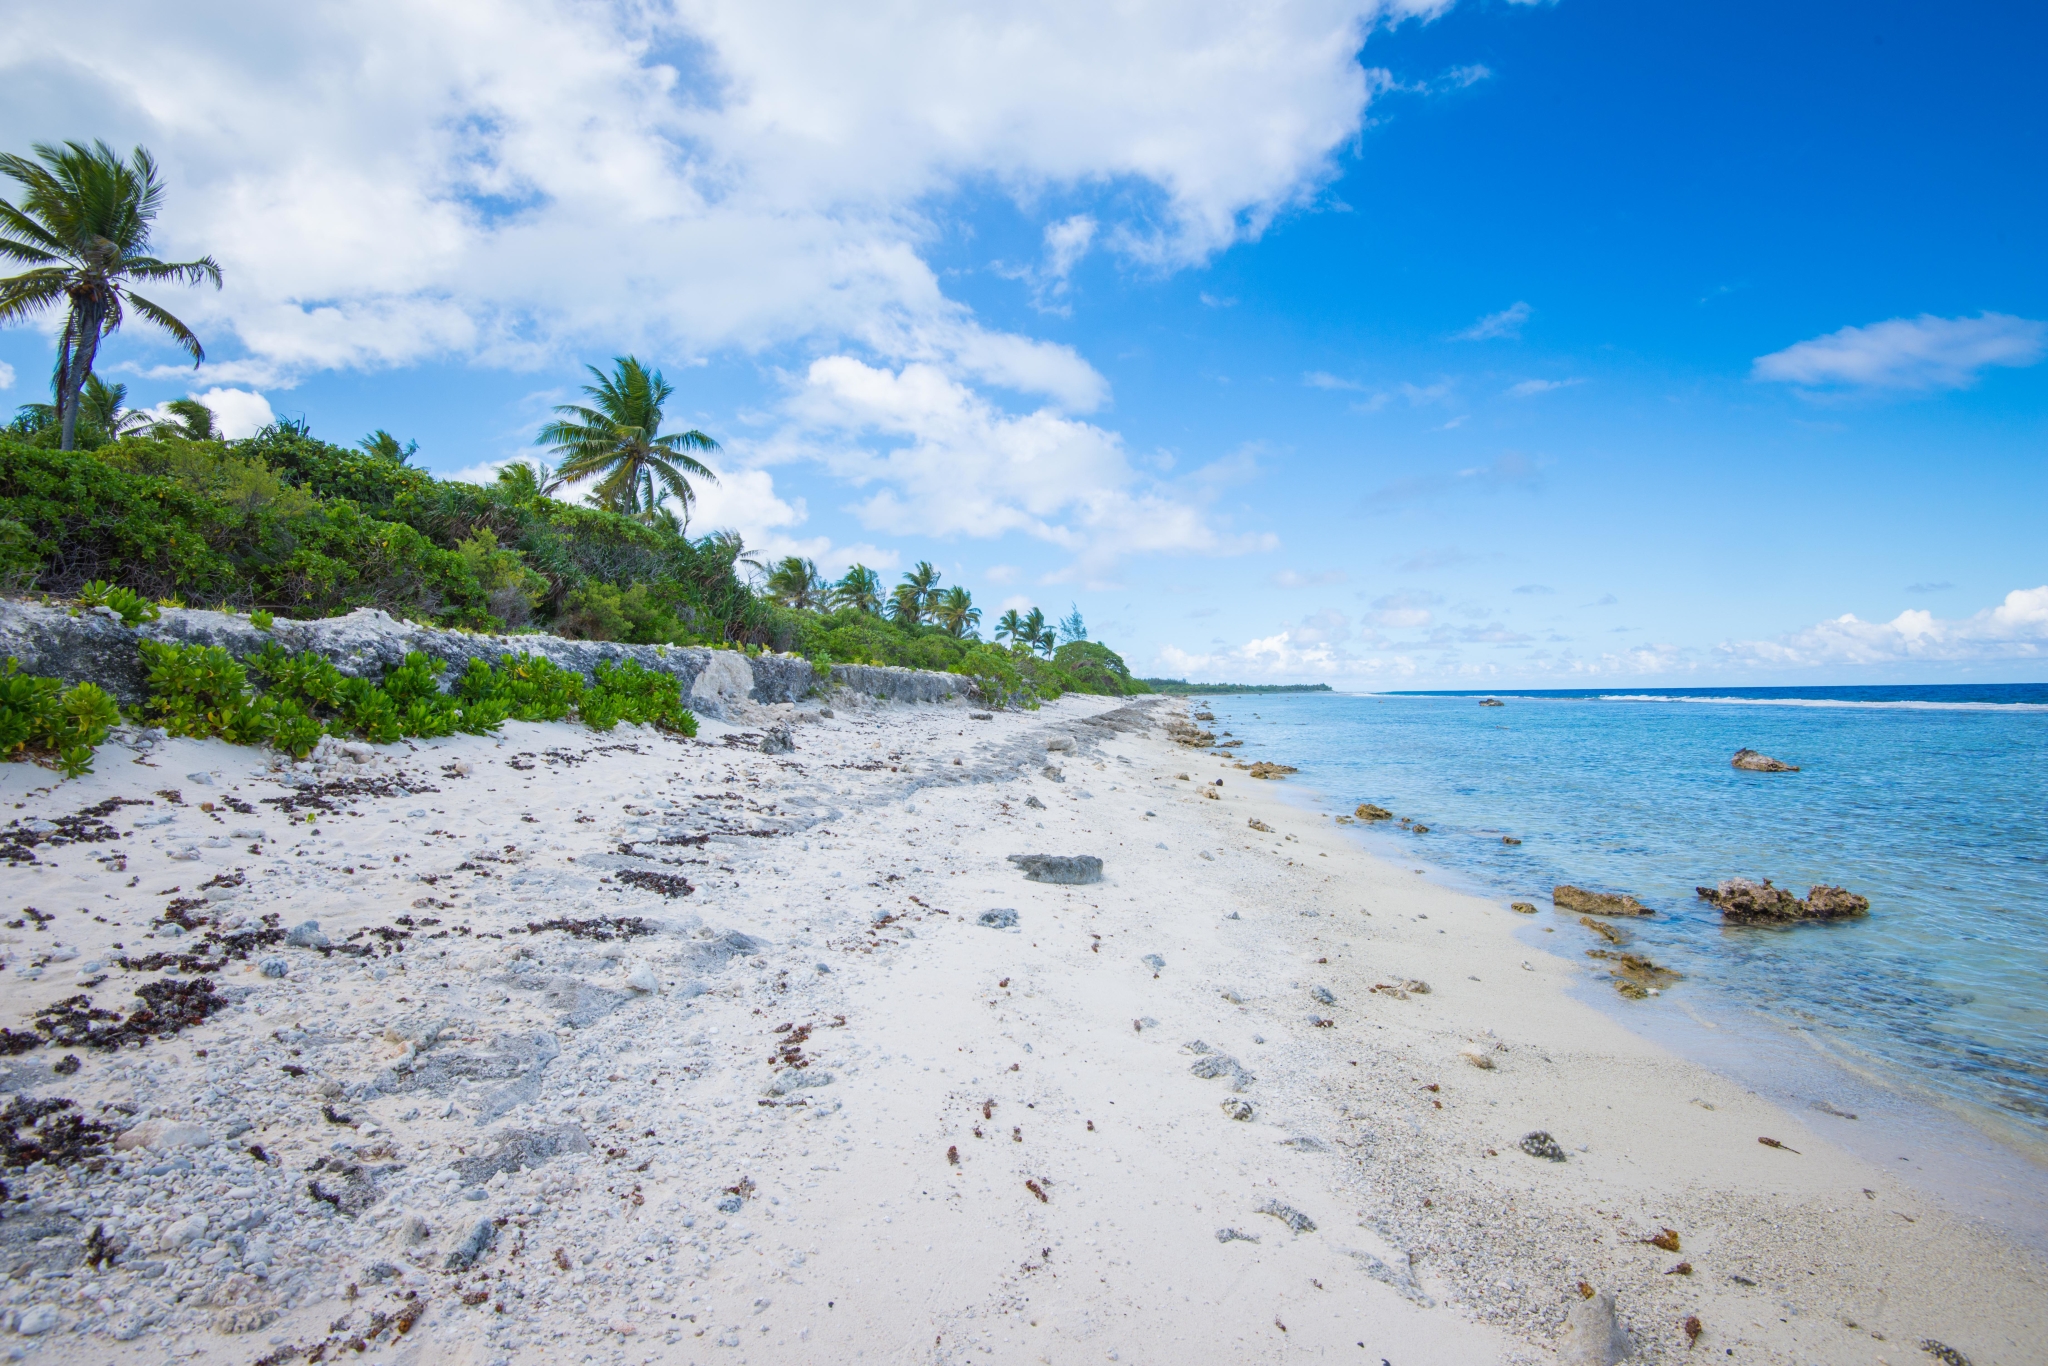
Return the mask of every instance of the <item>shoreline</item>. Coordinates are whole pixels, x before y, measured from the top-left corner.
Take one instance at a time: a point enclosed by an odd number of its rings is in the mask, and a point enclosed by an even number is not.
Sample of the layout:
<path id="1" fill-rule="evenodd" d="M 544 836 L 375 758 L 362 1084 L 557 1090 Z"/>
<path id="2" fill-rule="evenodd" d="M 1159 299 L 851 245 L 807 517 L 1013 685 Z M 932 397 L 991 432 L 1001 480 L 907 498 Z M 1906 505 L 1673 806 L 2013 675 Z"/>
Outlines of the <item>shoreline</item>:
<path id="1" fill-rule="evenodd" d="M 698 1360 L 1167 1361 L 1381 1355 L 1400 1362 L 1549 1362 L 1580 1280 L 1613 1294 L 1641 1361 L 1689 1360 L 1688 1314 L 1704 1325 L 1697 1347 L 1749 1361 L 1907 1362 L 1932 1338 L 1984 1365 L 2032 1356 L 2048 1287 L 2042 1259 L 1828 1141 L 1802 1119 L 1633 1033 L 1573 994 L 1579 966 L 1526 953 L 1491 905 L 1381 861 L 1274 789 L 1150 729 L 1183 703 L 1077 698 L 975 721 L 965 705 L 736 706 L 695 741 L 511 722 L 502 737 L 428 741 L 276 775 L 260 751 L 173 740 L 138 759 L 109 744 L 96 775 L 57 786 L 24 764 L 0 769 L 0 796 L 52 818 L 120 796 L 122 841 L 51 848 L 10 876 L 55 924 L 7 931 L 6 1026 L 78 991 L 77 966 L 101 963 L 95 1003 L 117 1005 L 143 976 L 108 968 L 112 942 L 159 951 L 205 932 L 137 944 L 162 888 L 245 874 L 187 919 L 319 923 L 331 951 L 266 944 L 213 974 L 230 1003 L 200 1026 L 51 1075 L 51 1047 L 0 1062 L 8 1092 L 61 1097 L 128 1136 L 112 1166 L 7 1173 L 18 1196 L 0 1230 L 7 1255 L 46 1264 L 15 1281 L 8 1313 L 52 1322 L 18 1341 L 34 1360 L 139 1360 L 195 1345 L 231 1360 L 296 1360 L 337 1333 L 362 1335 L 382 1361 Z M 1105 880 L 1071 888 L 1024 881 L 1008 854 L 1096 853 Z M 320 781 L 334 810 L 288 825 L 264 800 L 306 795 L 279 777 Z M 79 952 L 25 983 L 18 966 L 37 936 L 70 936 Z M 653 929 L 624 939 L 545 926 L 624 916 Z M 796 753 L 765 757 L 747 736 L 792 720 Z M 108 1267 L 78 1260 L 94 1227 L 125 1245 Z M 1516 1145 L 1533 1130 L 1553 1133 L 1566 1161 L 1529 1157 Z M 114 874 L 95 858 L 117 847 L 134 867 Z M 994 908 L 1015 911 L 1013 929 L 976 923 Z M 1678 1229 L 1678 1254 L 1637 1240 Z"/>

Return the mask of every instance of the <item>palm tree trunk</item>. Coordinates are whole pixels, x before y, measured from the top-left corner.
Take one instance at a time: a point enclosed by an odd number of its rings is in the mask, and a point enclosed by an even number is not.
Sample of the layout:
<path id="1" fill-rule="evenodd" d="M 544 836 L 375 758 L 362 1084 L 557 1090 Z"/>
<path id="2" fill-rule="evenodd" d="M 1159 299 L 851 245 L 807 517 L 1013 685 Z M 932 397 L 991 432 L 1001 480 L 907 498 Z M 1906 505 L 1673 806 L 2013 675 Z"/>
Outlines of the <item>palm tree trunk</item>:
<path id="1" fill-rule="evenodd" d="M 97 297 L 73 295 L 60 371 L 59 409 L 61 424 L 60 449 L 68 452 L 76 449 L 76 427 L 83 384 L 91 372 L 103 321 L 103 309 Z"/>

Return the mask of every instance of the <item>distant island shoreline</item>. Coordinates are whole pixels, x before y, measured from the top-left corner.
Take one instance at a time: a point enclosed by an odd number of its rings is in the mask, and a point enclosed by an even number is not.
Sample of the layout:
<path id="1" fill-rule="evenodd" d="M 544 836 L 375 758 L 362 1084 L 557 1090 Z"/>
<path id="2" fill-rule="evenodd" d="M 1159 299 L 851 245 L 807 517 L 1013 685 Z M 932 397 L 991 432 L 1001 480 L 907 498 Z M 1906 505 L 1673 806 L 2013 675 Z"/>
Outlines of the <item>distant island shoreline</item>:
<path id="1" fill-rule="evenodd" d="M 1268 684 L 1194 683 L 1178 679 L 1145 678 L 1136 681 L 1148 691 L 1157 694 L 1184 696 L 1201 695 L 1310 693 L 1329 693 L 1334 690 L 1327 684 Z"/>

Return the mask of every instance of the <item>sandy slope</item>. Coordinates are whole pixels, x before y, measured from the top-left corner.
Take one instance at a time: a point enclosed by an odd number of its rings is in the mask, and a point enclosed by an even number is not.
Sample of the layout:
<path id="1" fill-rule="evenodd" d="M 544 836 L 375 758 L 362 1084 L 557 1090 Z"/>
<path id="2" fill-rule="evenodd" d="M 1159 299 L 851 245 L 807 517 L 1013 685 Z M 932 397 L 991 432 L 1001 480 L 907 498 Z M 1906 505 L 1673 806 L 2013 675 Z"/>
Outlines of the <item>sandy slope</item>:
<path id="1" fill-rule="evenodd" d="M 330 949 L 262 945 L 211 974 L 233 1004 L 169 1041 L 77 1053 L 75 1074 L 51 1075 L 62 1048 L 0 1060 L 0 1090 L 66 1098 L 127 1134 L 116 1164 L 5 1173 L 19 1196 L 0 1225 L 9 1321 L 44 1331 L 3 1339 L 35 1361 L 303 1359 L 307 1352 L 385 1362 L 610 1361 L 1548 1361 L 1578 1281 L 1615 1292 L 1640 1360 L 1923 1361 L 1922 1339 L 1948 1343 L 1978 1365 L 2043 1361 L 2041 1264 L 1828 1144 L 1796 1118 L 1639 1040 L 1568 996 L 1584 934 L 1559 919 L 1560 956 L 1532 955 L 1511 937 L 1515 916 L 1363 855 L 1333 826 L 1219 760 L 1170 745 L 1135 710 L 1075 697 L 1031 715 L 856 704 L 798 728 L 795 755 L 763 757 L 734 728 L 708 723 L 699 742 L 537 725 L 274 774 L 261 753 L 194 741 L 103 752 L 98 775 L 58 786 L 23 764 L 0 769 L 11 818 L 52 820 L 117 796 L 151 801 L 107 813 L 124 840 L 37 846 L 6 874 L 9 901 L 54 919 L 0 930 L 2 1024 L 81 992 L 125 1012 L 138 982 L 112 955 L 188 950 L 202 934 L 147 938 L 153 916 L 223 874 L 245 879 L 182 917 L 227 932 L 317 919 Z M 1099 854 L 1107 876 L 1081 888 L 1027 883 L 1004 856 L 1025 852 Z M 529 923 L 643 916 L 655 933 L 600 941 Z M 1533 1129 L 1553 1133 L 1569 1160 L 1541 1161 L 1516 1146 Z M 123 1249 L 109 1267 L 79 1260 L 95 1227 Z M 667 896 L 646 872 L 687 879 L 690 894 Z M 992 907 L 1015 910 L 1014 929 L 976 923 Z M 1675 1228 L 1677 1254 L 1637 1241 Z"/>

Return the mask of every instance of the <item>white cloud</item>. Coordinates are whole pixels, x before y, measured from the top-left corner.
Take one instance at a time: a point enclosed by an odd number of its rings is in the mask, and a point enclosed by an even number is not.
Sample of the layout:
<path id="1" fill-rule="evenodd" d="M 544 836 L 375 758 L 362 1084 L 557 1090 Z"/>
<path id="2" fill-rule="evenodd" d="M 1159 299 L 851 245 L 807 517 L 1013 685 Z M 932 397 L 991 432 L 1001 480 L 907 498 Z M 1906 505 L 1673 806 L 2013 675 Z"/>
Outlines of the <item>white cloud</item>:
<path id="1" fill-rule="evenodd" d="M 1304 575 L 1292 569 L 1280 571 L 1272 576 L 1272 581 L 1277 587 L 1288 588 L 1323 586 L 1345 583 L 1349 575 L 1341 569 L 1332 569 Z"/>
<path id="2" fill-rule="evenodd" d="M 1968 387 L 1988 367 L 2026 367 L 2037 363 L 2048 350 L 2048 323 L 1988 312 L 1977 316 L 1948 319 L 1924 314 L 1914 319 L 1898 318 L 1861 327 L 1847 327 L 1754 360 L 1752 377 L 1804 386 L 1918 391 Z"/>
<path id="3" fill-rule="evenodd" d="M 11 365 L 0 361 L 0 391 L 12 388 L 15 378 L 15 372 Z"/>
<path id="4" fill-rule="evenodd" d="M 1848 613 L 1770 641 L 1727 642 L 1718 647 L 1718 654 L 1744 662 L 1775 667 L 2009 660 L 2048 658 L 2048 586 L 2009 591 L 2002 603 L 1964 618 L 1944 620 L 1923 609 L 1904 610 L 1889 622 L 1866 622 Z"/>
<path id="5" fill-rule="evenodd" d="M 1431 607 L 1441 602 L 1441 598 L 1433 593 L 1417 592 L 1413 593 L 1384 595 L 1374 600 L 1369 618 L 1372 624 L 1385 628 L 1417 628 L 1429 625 L 1433 619 Z"/>
<path id="6" fill-rule="evenodd" d="M 1304 375 L 1303 382 L 1306 386 L 1329 390 L 1361 391 L 1365 387 L 1358 382 L 1347 380 L 1324 371 L 1312 371 Z"/>
<path id="7" fill-rule="evenodd" d="M 275 420 L 272 406 L 262 394 L 245 390 L 217 387 L 191 396 L 213 411 L 220 434 L 229 440 L 246 438 Z"/>
<path id="8" fill-rule="evenodd" d="M 1522 328 L 1534 311 L 1528 303 L 1519 301 L 1502 311 L 1482 317 L 1470 327 L 1453 335 L 1453 340 L 1519 339 Z"/>
<path id="9" fill-rule="evenodd" d="M 1117 434 L 1046 407 L 1020 416 L 1003 411 L 935 365 L 913 363 L 891 371 L 844 354 L 814 361 L 787 403 L 791 424 L 757 450 L 762 462 L 812 459 L 857 488 L 873 488 L 854 510 L 867 527 L 894 535 L 995 537 L 1017 531 L 1072 552 L 1085 575 L 1100 575 L 1121 556 L 1162 551 L 1232 553 L 1270 545 L 1270 538 L 1229 536 L 1215 528 L 1201 505 L 1202 489 L 1192 494 L 1143 478 L 1129 463 Z"/>
<path id="10" fill-rule="evenodd" d="M 1527 398 L 1575 385 L 1584 382 L 1576 377 L 1558 381 L 1535 379 L 1523 381 L 1509 387 L 1505 392 L 1507 396 L 1515 398 Z"/>

